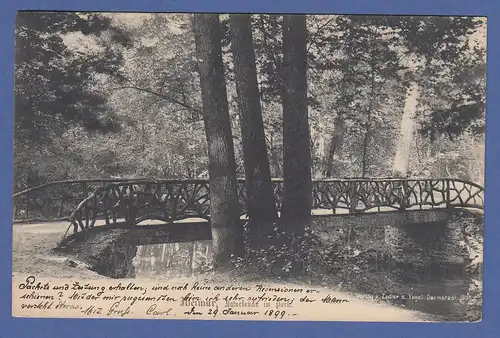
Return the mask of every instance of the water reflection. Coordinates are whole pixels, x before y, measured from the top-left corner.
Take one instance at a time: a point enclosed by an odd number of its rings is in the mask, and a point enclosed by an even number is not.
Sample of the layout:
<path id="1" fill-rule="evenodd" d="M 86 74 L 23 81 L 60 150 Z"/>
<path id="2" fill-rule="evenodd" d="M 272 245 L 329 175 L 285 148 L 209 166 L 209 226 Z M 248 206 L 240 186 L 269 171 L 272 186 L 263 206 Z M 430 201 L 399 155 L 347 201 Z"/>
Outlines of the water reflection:
<path id="1" fill-rule="evenodd" d="M 152 245 L 138 246 L 136 255 L 133 261 L 136 277 L 150 278 L 154 278 L 158 277 L 162 278 L 191 277 L 209 270 L 212 262 L 212 241 L 196 241 L 198 242 L 174 243 L 168 243 L 156 245 Z"/>

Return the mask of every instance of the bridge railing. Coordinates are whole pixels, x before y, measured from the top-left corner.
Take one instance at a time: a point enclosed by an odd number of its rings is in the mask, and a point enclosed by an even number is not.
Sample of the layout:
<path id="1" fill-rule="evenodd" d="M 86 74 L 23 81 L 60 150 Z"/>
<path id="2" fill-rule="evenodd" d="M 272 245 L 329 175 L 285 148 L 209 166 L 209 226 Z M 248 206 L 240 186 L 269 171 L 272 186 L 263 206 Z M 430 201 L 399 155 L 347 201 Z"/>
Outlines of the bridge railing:
<path id="1" fill-rule="evenodd" d="M 67 220 L 82 200 L 98 188 L 106 186 L 107 184 L 128 181 L 124 179 L 122 180 L 103 179 L 101 180 L 75 180 L 55 181 L 21 191 L 17 192 L 13 195 L 13 218 L 15 222 L 46 221 L 63 220 Z"/>
<path id="2" fill-rule="evenodd" d="M 74 230 L 92 228 L 98 220 L 104 220 L 105 224 L 115 223 L 124 221 L 130 224 L 137 224 L 146 219 L 163 221 L 169 223 L 188 218 L 202 218 L 208 220 L 210 204 L 209 197 L 209 186 L 207 180 L 161 180 L 147 181 L 142 180 L 108 184 L 97 189 L 80 203 L 71 215 L 69 220 L 74 226 Z"/>
<path id="3" fill-rule="evenodd" d="M 390 209 L 403 211 L 408 210 L 462 207 L 483 209 L 484 201 L 484 194 L 483 187 L 472 182 L 456 179 L 360 179 L 338 180 L 319 180 L 313 182 L 313 209 L 330 209 L 335 213 L 340 210 L 344 210 L 349 213 L 361 213 L 371 210 L 375 211 L 390 210 Z"/>
<path id="4" fill-rule="evenodd" d="M 192 217 L 209 219 L 210 202 L 209 195 L 209 184 L 207 180 L 92 180 L 55 182 L 16 193 L 14 197 L 14 221 L 40 220 L 71 220 L 81 228 L 93 226 L 97 220 L 103 220 L 107 223 L 123 220 L 138 222 L 144 219 L 157 219 L 169 222 Z M 371 211 L 407 210 L 462 207 L 483 209 L 484 188 L 474 183 L 457 179 L 389 179 L 327 179 L 313 180 L 313 209 L 329 210 L 333 213 L 360 213 Z M 238 192 L 241 215 L 245 214 L 247 200 L 244 180 L 238 180 Z M 279 211 L 283 198 L 283 180 L 273 179 L 274 196 Z"/>

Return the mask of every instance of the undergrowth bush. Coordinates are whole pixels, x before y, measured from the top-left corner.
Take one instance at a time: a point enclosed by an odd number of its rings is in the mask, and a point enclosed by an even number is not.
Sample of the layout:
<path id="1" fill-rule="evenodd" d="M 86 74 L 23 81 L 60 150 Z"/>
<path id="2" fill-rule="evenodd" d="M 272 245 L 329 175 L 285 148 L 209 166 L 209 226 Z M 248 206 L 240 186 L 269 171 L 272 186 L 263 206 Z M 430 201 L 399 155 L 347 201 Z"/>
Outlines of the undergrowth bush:
<path id="1" fill-rule="evenodd" d="M 326 244 L 322 242 L 317 234 L 309 227 L 305 228 L 303 234 L 297 235 L 283 230 L 283 225 L 275 223 L 271 232 L 266 239 L 258 243 L 253 243 L 249 235 L 248 226 L 248 222 L 244 227 L 244 239 L 245 247 L 243 257 L 232 256 L 232 262 L 236 269 L 249 269 L 258 271 L 259 274 L 265 276 L 283 277 L 296 276 L 320 276 L 325 273 L 334 272 L 340 268 L 342 264 L 343 258 L 353 254 L 353 249 L 335 244 Z"/>
<path id="2" fill-rule="evenodd" d="M 249 233 L 248 222 L 244 227 L 244 253 L 242 257 L 232 256 L 232 263 L 235 268 L 255 272 L 265 277 L 278 277 L 282 278 L 289 277 L 305 276 L 317 279 L 322 279 L 328 276 L 332 277 L 336 276 L 340 280 L 351 279 L 364 271 L 371 271 L 378 270 L 385 259 L 377 250 L 372 249 L 362 251 L 355 247 L 341 243 L 324 243 L 316 233 L 308 226 L 300 236 L 283 230 L 283 225 L 274 223 L 270 234 L 263 240 L 253 244 Z"/>
<path id="3" fill-rule="evenodd" d="M 257 243 L 253 243 L 249 235 L 248 226 L 248 222 L 244 228 L 244 242 L 245 244 L 244 257 L 237 257 L 233 256 L 232 261 L 236 268 L 242 268 L 246 269 L 253 268 L 263 275 L 284 277 L 290 275 L 308 273 L 316 252 L 321 245 L 321 243 L 319 239 L 310 228 L 306 228 L 303 234 L 299 236 L 283 230 L 283 226 L 279 224 L 273 224 L 272 232 L 261 242 Z"/>

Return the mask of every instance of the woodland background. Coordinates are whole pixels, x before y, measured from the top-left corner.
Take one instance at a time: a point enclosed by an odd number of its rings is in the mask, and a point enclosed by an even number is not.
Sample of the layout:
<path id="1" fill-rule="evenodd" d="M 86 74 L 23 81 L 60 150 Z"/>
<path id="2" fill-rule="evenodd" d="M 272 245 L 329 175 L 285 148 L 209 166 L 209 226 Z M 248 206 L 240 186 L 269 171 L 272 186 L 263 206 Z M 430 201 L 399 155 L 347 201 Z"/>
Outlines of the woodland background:
<path id="1" fill-rule="evenodd" d="M 206 141 L 201 109 L 201 96 L 191 16 L 187 14 L 138 14 L 40 13 L 20 12 L 17 19 L 16 40 L 15 154 L 14 169 L 16 191 L 55 180 L 99 178 L 208 178 Z M 381 177 L 396 176 L 461 178 L 484 184 L 485 69 L 486 65 L 485 18 L 307 15 L 307 48 L 309 121 L 312 177 Z M 252 15 L 252 28 L 264 125 L 272 177 L 283 177 L 282 108 L 280 98 L 280 75 L 283 59 L 281 30 L 283 18 L 277 15 Z M 244 177 L 239 110 L 235 83 L 228 16 L 220 17 L 223 32 L 222 49 L 238 177 Z"/>

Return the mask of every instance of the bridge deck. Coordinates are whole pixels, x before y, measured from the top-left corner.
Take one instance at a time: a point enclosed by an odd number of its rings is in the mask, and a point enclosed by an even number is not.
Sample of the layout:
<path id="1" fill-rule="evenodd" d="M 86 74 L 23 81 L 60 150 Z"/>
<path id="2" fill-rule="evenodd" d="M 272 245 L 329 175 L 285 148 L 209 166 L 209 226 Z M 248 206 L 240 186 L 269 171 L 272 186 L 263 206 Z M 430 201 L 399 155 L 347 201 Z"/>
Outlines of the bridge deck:
<path id="1" fill-rule="evenodd" d="M 334 213 L 333 210 L 321 209 L 312 209 L 312 216 L 323 216 L 346 215 L 354 215 L 358 213 L 352 213 L 348 210 L 343 208 L 337 208 Z M 55 224 L 59 223 L 63 226 L 68 226 L 68 222 L 64 220 L 55 220 L 53 221 L 39 221 L 22 223 L 22 221 L 17 221 L 15 225 L 28 225 L 37 226 L 45 224 Z M 364 212 L 361 214 L 370 213 L 398 212 L 396 209 L 388 207 L 372 208 Z M 174 221 L 173 223 L 192 223 L 209 222 L 205 219 L 196 217 L 192 217 Z M 445 210 L 445 207 L 435 207 L 423 206 L 421 207 L 418 206 L 406 209 L 406 211 L 432 210 L 441 209 Z M 144 220 L 137 224 L 139 226 L 144 225 L 165 224 L 165 221 L 150 219 L 152 220 Z M 106 223 L 104 219 L 98 219 L 93 226 L 106 226 Z M 125 223 L 125 218 L 118 218 L 116 223 Z M 247 215 L 242 215 L 240 219 L 244 220 L 248 219 Z M 478 210 L 469 208 L 460 208 L 467 210 Z M 280 212 L 278 212 L 278 216 L 280 216 Z"/>

